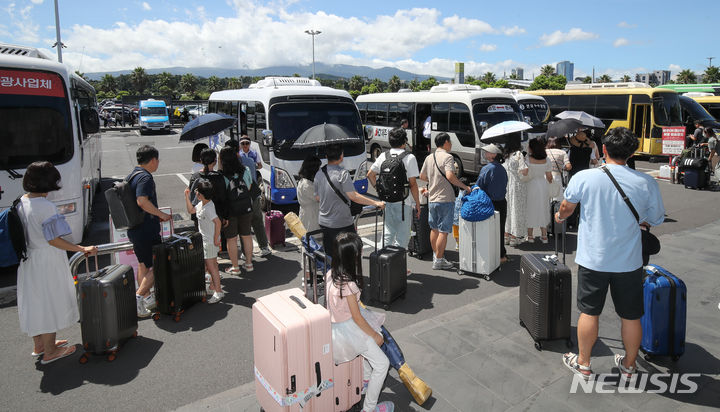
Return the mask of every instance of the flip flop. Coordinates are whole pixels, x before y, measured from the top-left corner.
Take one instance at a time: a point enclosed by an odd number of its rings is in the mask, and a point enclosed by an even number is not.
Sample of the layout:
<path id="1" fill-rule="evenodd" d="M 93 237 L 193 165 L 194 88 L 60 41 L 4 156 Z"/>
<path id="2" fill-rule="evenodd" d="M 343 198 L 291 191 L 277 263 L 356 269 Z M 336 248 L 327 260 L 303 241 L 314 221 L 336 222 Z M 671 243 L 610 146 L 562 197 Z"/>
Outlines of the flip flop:
<path id="1" fill-rule="evenodd" d="M 66 340 L 56 340 L 56 348 L 64 347 L 68 345 L 68 341 Z M 32 351 L 31 356 L 36 357 L 42 356 L 44 353 L 44 351 L 39 353 L 33 352 Z"/>
<path id="2" fill-rule="evenodd" d="M 40 361 L 42 365 L 46 365 L 53 362 L 71 355 L 75 353 L 76 352 L 76 348 L 75 346 L 72 346 L 65 348 L 62 353 L 62 354 L 50 360 L 46 360 L 44 359 Z"/>

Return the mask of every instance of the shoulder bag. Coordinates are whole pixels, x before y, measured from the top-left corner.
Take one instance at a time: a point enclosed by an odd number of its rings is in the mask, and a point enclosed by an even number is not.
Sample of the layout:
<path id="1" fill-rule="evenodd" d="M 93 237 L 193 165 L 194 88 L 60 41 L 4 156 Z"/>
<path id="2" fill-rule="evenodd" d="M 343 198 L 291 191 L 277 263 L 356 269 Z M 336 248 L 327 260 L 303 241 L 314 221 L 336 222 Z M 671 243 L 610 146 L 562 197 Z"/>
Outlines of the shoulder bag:
<path id="1" fill-rule="evenodd" d="M 457 197 L 460 189 L 451 182 L 449 180 L 446 175 L 439 167 L 436 157 L 436 153 L 433 153 L 433 157 L 435 165 L 438 171 L 443 178 L 449 183 L 452 188 L 454 193 L 454 197 L 458 198 Z"/>
<path id="2" fill-rule="evenodd" d="M 327 171 L 327 166 L 323 166 L 321 169 L 326 178 L 327 181 L 333 190 L 336 194 L 344 203 L 348 204 L 352 216 L 358 216 L 362 211 L 363 205 L 347 199 L 337 187 L 332 182 Z"/>
<path id="3" fill-rule="evenodd" d="M 649 256 L 659 253 L 661 246 L 659 240 L 655 235 L 651 233 L 649 228 L 645 228 L 641 227 L 641 237 L 643 261 L 643 265 L 647 265 L 649 261 Z M 625 203 L 627 204 L 639 224 L 639 214 L 632 204 L 629 199 L 607 167 L 603 165 L 601 168 L 608 176 L 620 194 Z"/>

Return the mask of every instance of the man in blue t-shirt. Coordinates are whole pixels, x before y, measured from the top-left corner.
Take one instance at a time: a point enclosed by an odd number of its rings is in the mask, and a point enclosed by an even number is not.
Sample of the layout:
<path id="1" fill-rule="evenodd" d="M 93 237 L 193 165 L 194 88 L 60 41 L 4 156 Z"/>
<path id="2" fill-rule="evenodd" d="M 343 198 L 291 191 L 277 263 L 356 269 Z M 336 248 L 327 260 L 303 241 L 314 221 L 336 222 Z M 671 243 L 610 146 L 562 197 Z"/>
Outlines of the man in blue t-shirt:
<path id="1" fill-rule="evenodd" d="M 493 143 L 482 147 L 482 152 L 489 163 L 482 167 L 476 182 L 477 186 L 488 194 L 493 204 L 495 210 L 498 211 L 500 218 L 500 234 L 499 238 L 501 254 L 501 263 L 507 262 L 507 254 L 504 242 L 504 237 L 505 225 L 507 214 L 507 202 L 505 198 L 507 189 L 508 178 L 506 169 L 498 162 L 502 155 L 501 149 Z"/>
<path id="2" fill-rule="evenodd" d="M 147 317 L 151 314 L 150 309 L 155 307 L 155 297 L 149 291 L 154 284 L 152 250 L 154 245 L 162 243 L 162 239 L 160 235 L 160 222 L 168 221 L 173 217 L 161 211 L 158 208 L 156 188 L 152 175 L 159 167 L 159 153 L 157 149 L 147 144 L 137 149 L 136 156 L 138 164 L 126 178 L 135 193 L 138 205 L 145 213 L 143 223 L 127 230 L 128 238 L 133 245 L 133 249 L 138 261 L 138 269 L 137 278 L 138 288 L 136 292 L 137 313 L 138 317 Z"/>
<path id="3" fill-rule="evenodd" d="M 574 372 L 588 381 L 593 373 L 590 367 L 591 350 L 598 336 L 598 323 L 609 287 L 616 312 L 622 321 L 621 333 L 626 355 L 615 354 L 615 365 L 629 379 L 636 371 L 636 360 L 642 337 L 641 317 L 644 311 L 643 296 L 643 263 L 640 226 L 648 227 L 661 224 L 664 220 L 664 207 L 658 184 L 651 176 L 630 169 L 625 163 L 638 148 L 638 139 L 627 128 L 619 127 L 609 131 L 608 135 L 603 138 L 603 150 L 607 164 L 607 169 L 617 181 L 638 213 L 637 220 L 606 172 L 600 168 L 580 171 L 571 179 L 564 193 L 565 198 L 554 218 L 559 224 L 572 214 L 578 203 L 582 203 L 578 232 L 578 243 L 575 261 L 578 265 L 577 305 L 580 312 L 577 328 L 579 354 L 567 353 L 563 355 L 563 363 Z"/>

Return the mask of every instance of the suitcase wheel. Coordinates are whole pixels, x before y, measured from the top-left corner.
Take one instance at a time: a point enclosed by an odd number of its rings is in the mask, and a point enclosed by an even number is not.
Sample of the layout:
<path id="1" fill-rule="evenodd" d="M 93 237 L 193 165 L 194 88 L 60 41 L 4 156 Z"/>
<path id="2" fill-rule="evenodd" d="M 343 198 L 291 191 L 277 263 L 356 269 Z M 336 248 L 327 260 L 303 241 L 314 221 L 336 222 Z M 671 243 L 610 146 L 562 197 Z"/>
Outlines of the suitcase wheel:
<path id="1" fill-rule="evenodd" d="M 388 304 L 383 304 L 384 311 L 385 310 L 387 311 L 389 309 L 390 305 Z"/>
<path id="2" fill-rule="evenodd" d="M 521 320 L 519 320 L 519 325 L 524 328 L 526 327 L 523 321 Z"/>
<path id="3" fill-rule="evenodd" d="M 89 354 L 85 353 L 79 358 L 79 363 L 82 364 L 86 364 L 88 361 L 89 360 L 88 355 Z"/>
<path id="4" fill-rule="evenodd" d="M 174 318 L 174 320 L 176 323 L 180 321 L 180 314 L 176 314 Z"/>
<path id="5" fill-rule="evenodd" d="M 458 269 L 458 275 L 462 276 L 465 275 L 465 271 L 461 270 Z"/>
<path id="6" fill-rule="evenodd" d="M 204 303 L 207 301 L 207 297 L 205 296 L 204 295 L 201 299 L 201 302 Z"/>
<path id="7" fill-rule="evenodd" d="M 154 319 L 152 320 L 158 321 L 160 319 L 160 315 L 159 313 L 155 313 L 156 314 L 153 314 L 152 318 Z"/>
<path id="8" fill-rule="evenodd" d="M 673 357 L 671 358 L 673 362 L 677 362 L 679 360 L 680 356 L 676 355 L 673 355 L 675 356 L 671 356 Z"/>
<path id="9" fill-rule="evenodd" d="M 535 341 L 534 347 L 535 345 L 536 350 L 541 351 L 542 351 L 542 343 L 541 345 L 540 341 Z"/>
<path id="10" fill-rule="evenodd" d="M 138 334 L 137 330 L 133 333 L 132 337 L 135 338 L 139 335 Z"/>
<path id="11" fill-rule="evenodd" d="M 116 358 L 116 353 L 114 352 L 110 352 L 107 356 L 106 360 L 109 362 L 113 362 Z"/>
<path id="12" fill-rule="evenodd" d="M 572 348 L 573 346 L 573 341 L 571 339 L 567 339 L 566 342 L 566 347 L 568 348 Z"/>
<path id="13" fill-rule="evenodd" d="M 491 279 L 490 275 L 488 273 L 487 275 L 483 275 L 483 277 L 486 281 L 490 281 Z"/>

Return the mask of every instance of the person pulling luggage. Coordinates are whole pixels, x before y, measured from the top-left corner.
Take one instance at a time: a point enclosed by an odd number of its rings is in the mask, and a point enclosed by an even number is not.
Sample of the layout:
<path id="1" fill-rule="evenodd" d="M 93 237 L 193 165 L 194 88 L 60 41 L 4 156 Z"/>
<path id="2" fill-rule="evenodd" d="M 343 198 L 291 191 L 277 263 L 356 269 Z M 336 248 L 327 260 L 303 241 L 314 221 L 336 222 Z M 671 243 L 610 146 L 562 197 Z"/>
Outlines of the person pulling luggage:
<path id="1" fill-rule="evenodd" d="M 503 241 L 507 214 L 507 202 L 505 198 L 508 181 L 507 170 L 499 163 L 498 159 L 502 154 L 502 150 L 494 144 L 490 144 L 482 147 L 482 152 L 488 162 L 481 170 L 475 185 L 487 193 L 491 200 L 494 208 L 500 214 L 500 234 L 499 238 L 501 255 L 500 263 L 504 263 L 508 261 L 507 252 Z"/>
<path id="2" fill-rule="evenodd" d="M 412 217 L 411 215 L 413 208 L 418 217 L 420 213 L 420 205 L 417 181 L 419 174 L 417 161 L 414 155 L 406 151 L 407 137 L 406 131 L 402 128 L 394 128 L 389 133 L 388 139 L 392 148 L 387 152 L 381 153 L 371 167 L 367 175 L 370 182 L 376 189 L 380 199 L 386 202 L 383 230 L 385 245 L 390 246 L 396 246 L 407 249 L 410 236 Z M 412 197 L 406 201 L 410 193 Z"/>

